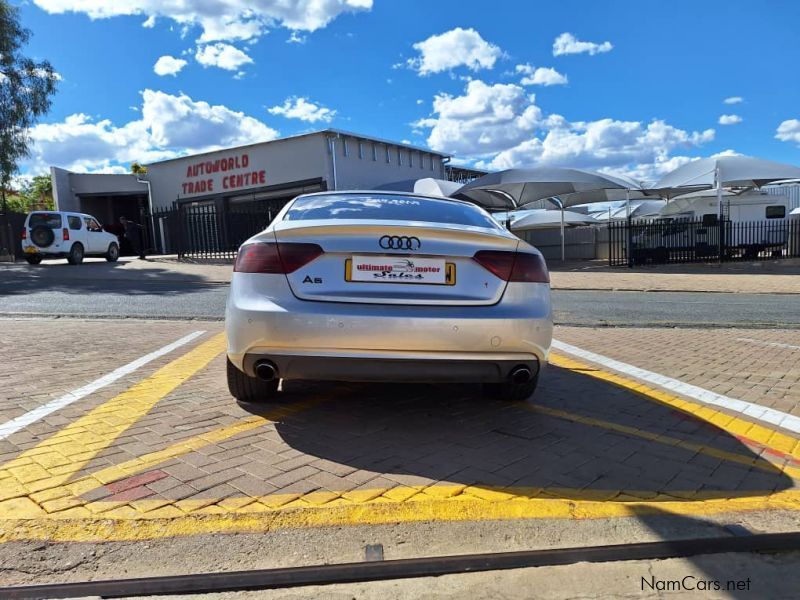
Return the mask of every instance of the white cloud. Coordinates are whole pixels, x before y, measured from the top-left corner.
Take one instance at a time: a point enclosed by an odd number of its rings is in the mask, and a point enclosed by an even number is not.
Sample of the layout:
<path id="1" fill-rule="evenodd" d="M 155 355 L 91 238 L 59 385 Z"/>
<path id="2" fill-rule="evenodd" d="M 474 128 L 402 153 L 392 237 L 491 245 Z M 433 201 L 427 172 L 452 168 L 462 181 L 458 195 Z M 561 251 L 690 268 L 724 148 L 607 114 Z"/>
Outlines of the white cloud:
<path id="1" fill-rule="evenodd" d="M 571 121 L 558 114 L 543 115 L 541 108 L 537 106 L 533 95 L 528 95 L 522 87 L 514 84 L 487 84 L 479 80 L 469 81 L 462 96 L 435 95 L 432 116 L 413 123 L 413 127 L 430 129 L 427 143 L 434 150 L 461 155 L 462 159 L 479 159 L 478 165 L 485 168 L 498 169 L 539 165 L 570 166 L 607 170 L 614 169 L 636 175 L 640 179 L 653 179 L 689 157 L 672 156 L 674 151 L 694 148 L 714 139 L 715 132 L 712 128 L 701 132 L 691 132 L 677 128 L 661 120 L 654 120 L 648 123 L 607 118 L 589 122 Z"/>
<path id="2" fill-rule="evenodd" d="M 259 36 L 267 29 L 281 26 L 292 30 L 311 31 L 323 28 L 342 13 L 371 10 L 373 0 L 130 0 L 124 1 L 84 0 L 34 0 L 35 4 L 49 13 L 77 12 L 87 14 L 92 20 L 122 16 L 139 15 L 146 16 L 145 27 L 153 26 L 156 17 L 163 17 L 173 21 L 183 28 L 198 26 L 202 29 L 201 42 L 248 39 Z"/>
<path id="3" fill-rule="evenodd" d="M 297 31 L 292 31 L 289 38 L 286 40 L 288 44 L 289 43 L 305 44 L 307 40 L 307 36 L 299 34 Z"/>
<path id="4" fill-rule="evenodd" d="M 59 122 L 38 124 L 31 129 L 32 153 L 22 166 L 25 172 L 39 172 L 52 165 L 83 172 L 110 172 L 134 160 L 150 162 L 187 154 L 275 139 L 279 133 L 259 120 L 221 105 L 211 105 L 203 101 L 196 101 L 184 94 L 176 95 L 147 89 L 142 94 L 141 118 L 117 126 L 108 119 L 96 120 L 84 114 L 74 114 Z"/>
<path id="5" fill-rule="evenodd" d="M 253 60 L 243 51 L 229 44 L 219 42 L 214 44 L 210 44 L 198 47 L 195 56 L 196 61 L 206 67 L 213 66 L 232 71 L 236 71 L 243 65 L 253 63 Z"/>
<path id="6" fill-rule="evenodd" d="M 433 112 L 438 117 L 422 119 L 415 123 L 413 127 L 430 128 L 428 143 L 433 149 L 465 155 L 482 155 L 503 150 L 521 142 L 534 131 L 541 118 L 541 111 L 535 104 L 533 95 L 529 96 L 523 88 L 514 84 L 487 84 L 480 80 L 472 80 L 466 84 L 464 95 L 455 97 L 448 94 L 437 94 L 433 101 Z"/>
<path id="7" fill-rule="evenodd" d="M 528 63 L 515 66 L 515 71 L 524 75 L 520 82 L 523 85 L 542 85 L 546 86 L 557 85 L 563 85 L 568 83 L 568 77 L 551 68 L 543 67 L 535 68 Z"/>
<path id="8" fill-rule="evenodd" d="M 794 142 L 800 144 L 800 120 L 796 119 L 790 119 L 781 122 L 776 131 L 776 135 L 775 136 L 778 140 Z"/>
<path id="9" fill-rule="evenodd" d="M 292 119 L 298 119 L 305 122 L 314 123 L 320 121 L 327 123 L 331 122 L 335 115 L 336 111 L 311 102 L 307 98 L 299 97 L 292 97 L 286 99 L 282 105 L 277 105 L 267 109 L 270 114 L 278 115 Z"/>
<path id="10" fill-rule="evenodd" d="M 173 57 L 169 55 L 164 55 L 157 60 L 153 68 L 154 72 L 158 75 L 163 76 L 170 75 L 175 76 L 186 66 L 187 62 L 186 60 Z"/>
<path id="11" fill-rule="evenodd" d="M 474 71 L 493 68 L 495 63 L 504 53 L 499 47 L 484 40 L 477 31 L 458 27 L 444 33 L 432 36 L 423 41 L 414 44 L 413 48 L 419 52 L 419 56 L 408 60 L 406 65 L 416 70 L 421 76 L 449 70 L 459 66 L 465 66 Z"/>
<path id="12" fill-rule="evenodd" d="M 553 56 L 587 53 L 590 55 L 609 52 L 614 46 L 608 41 L 601 43 L 587 42 L 578 40 L 573 34 L 566 32 L 558 36 L 553 43 Z"/>
<path id="13" fill-rule="evenodd" d="M 154 15 L 151 15 L 142 23 L 142 27 L 147 28 L 151 28 L 155 27 L 156 19 Z"/>
<path id="14" fill-rule="evenodd" d="M 719 117 L 718 123 L 721 125 L 732 125 L 737 124 L 742 122 L 744 120 L 739 115 L 733 114 L 724 114 Z"/>
<path id="15" fill-rule="evenodd" d="M 731 105 L 741 103 L 743 102 L 743 98 L 739 96 L 733 96 L 731 97 L 726 98 L 722 101 L 726 104 Z"/>

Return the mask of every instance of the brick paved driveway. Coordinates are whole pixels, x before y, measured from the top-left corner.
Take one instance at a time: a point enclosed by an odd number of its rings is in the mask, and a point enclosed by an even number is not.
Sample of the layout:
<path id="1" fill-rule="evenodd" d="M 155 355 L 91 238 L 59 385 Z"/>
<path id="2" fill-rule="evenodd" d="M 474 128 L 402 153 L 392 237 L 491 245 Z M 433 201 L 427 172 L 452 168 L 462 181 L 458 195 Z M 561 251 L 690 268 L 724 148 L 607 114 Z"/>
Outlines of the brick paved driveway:
<path id="1" fill-rule="evenodd" d="M 441 519 L 536 518 L 594 518 L 623 516 L 649 509 L 692 515 L 747 509 L 800 509 L 800 447 L 796 435 L 650 387 L 563 354 L 555 354 L 533 400 L 512 404 L 481 398 L 468 386 L 384 385 L 288 383 L 278 403 L 238 405 L 225 390 L 222 326 L 213 323 L 3 320 L 3 361 L 0 365 L 0 422 L 13 419 L 189 332 L 206 330 L 201 337 L 0 441 L 0 539 L 98 540 L 154 537 L 208 531 L 255 531 L 283 527 Z M 800 351 L 792 342 L 792 332 L 561 328 L 556 335 L 563 341 L 712 389 L 798 415 Z"/>

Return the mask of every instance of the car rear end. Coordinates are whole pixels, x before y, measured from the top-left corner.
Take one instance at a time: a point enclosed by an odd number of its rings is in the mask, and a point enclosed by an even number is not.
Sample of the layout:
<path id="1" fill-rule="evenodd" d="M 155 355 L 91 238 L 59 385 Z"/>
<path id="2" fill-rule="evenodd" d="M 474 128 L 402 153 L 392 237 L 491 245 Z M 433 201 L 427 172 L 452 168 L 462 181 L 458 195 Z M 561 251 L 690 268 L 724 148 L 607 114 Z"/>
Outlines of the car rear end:
<path id="1" fill-rule="evenodd" d="M 272 226 L 243 245 L 236 261 L 226 315 L 230 362 L 249 376 L 352 381 L 448 381 L 505 382 L 521 371 L 533 379 L 546 360 L 552 335 L 549 277 L 540 253 L 499 226 L 488 214 L 469 203 L 381 192 L 377 193 L 322 194 L 299 197 L 277 217 Z"/>
<path id="2" fill-rule="evenodd" d="M 26 218 L 21 234 L 21 244 L 23 252 L 27 257 L 46 256 L 64 256 L 69 252 L 70 244 L 70 234 L 65 215 L 55 211 L 37 211 L 29 214 Z"/>

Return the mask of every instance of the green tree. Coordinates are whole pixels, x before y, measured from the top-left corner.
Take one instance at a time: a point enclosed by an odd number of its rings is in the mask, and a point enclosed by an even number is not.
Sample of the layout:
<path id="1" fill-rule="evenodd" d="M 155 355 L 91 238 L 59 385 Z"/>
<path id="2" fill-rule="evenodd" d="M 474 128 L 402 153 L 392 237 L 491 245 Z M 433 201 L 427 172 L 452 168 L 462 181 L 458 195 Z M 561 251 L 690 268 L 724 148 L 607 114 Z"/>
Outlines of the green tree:
<path id="1" fill-rule="evenodd" d="M 143 165 L 136 161 L 130 164 L 130 170 L 132 174 L 143 175 L 147 174 L 147 167 Z"/>
<path id="2" fill-rule="evenodd" d="M 54 207 L 51 176 L 47 175 L 36 175 L 23 188 L 21 194 L 22 199 L 26 202 L 27 206 L 26 211 L 34 209 L 43 210 L 52 210 Z"/>
<path id="3" fill-rule="evenodd" d="M 18 9 L 12 6 L 5 0 L 0 0 L 0 180 L 1 210 L 6 210 L 6 190 L 9 186 L 12 176 L 17 172 L 19 160 L 29 155 L 29 130 L 50 108 L 52 96 L 55 92 L 58 77 L 49 61 L 37 62 L 21 54 L 21 48 L 30 40 L 31 32 L 22 26 Z"/>

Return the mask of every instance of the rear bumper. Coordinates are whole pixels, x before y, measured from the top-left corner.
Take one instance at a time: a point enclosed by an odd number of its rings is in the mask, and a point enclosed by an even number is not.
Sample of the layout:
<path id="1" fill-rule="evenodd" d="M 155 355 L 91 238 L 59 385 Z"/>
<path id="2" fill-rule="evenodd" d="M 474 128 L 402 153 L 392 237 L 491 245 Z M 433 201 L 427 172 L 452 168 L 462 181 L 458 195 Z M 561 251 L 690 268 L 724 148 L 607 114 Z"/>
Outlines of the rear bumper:
<path id="1" fill-rule="evenodd" d="M 299 300 L 291 292 L 283 275 L 234 273 L 226 310 L 226 329 L 229 360 L 252 377 L 254 363 L 260 359 L 272 361 L 285 379 L 318 379 L 372 381 L 501 381 L 516 365 L 539 366 L 546 363 L 551 343 L 553 326 L 549 285 L 533 283 L 510 283 L 499 303 L 487 306 L 409 305 L 364 304 Z"/>
<path id="2" fill-rule="evenodd" d="M 365 382 L 507 382 L 513 369 L 522 366 L 527 367 L 534 376 L 540 371 L 540 363 L 538 358 L 529 354 L 495 354 L 428 352 L 424 353 L 370 352 L 303 353 L 264 348 L 255 348 L 243 357 L 242 365 L 244 372 L 255 377 L 255 365 L 261 361 L 270 361 L 277 369 L 279 378 L 290 380 L 325 380 Z"/>

